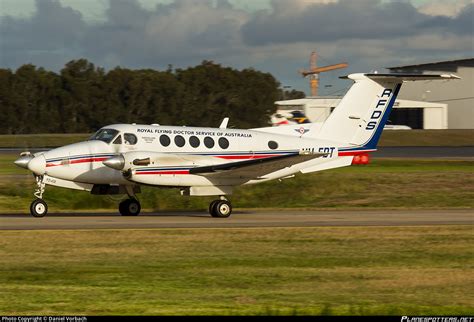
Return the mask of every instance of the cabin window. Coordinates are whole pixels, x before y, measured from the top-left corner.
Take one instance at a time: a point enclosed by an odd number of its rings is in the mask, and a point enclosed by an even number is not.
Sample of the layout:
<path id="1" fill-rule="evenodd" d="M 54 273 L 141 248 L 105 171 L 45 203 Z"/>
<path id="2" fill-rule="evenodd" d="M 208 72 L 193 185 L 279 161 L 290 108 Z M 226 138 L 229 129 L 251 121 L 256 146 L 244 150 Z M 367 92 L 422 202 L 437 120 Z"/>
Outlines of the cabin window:
<path id="1" fill-rule="evenodd" d="M 129 133 L 125 133 L 124 136 L 124 143 L 127 145 L 135 145 L 137 142 L 137 137 L 133 134 Z"/>
<path id="2" fill-rule="evenodd" d="M 223 149 L 227 149 L 229 146 L 229 142 L 226 138 L 220 137 L 222 138 L 219 138 L 218 142 L 219 146 Z"/>
<path id="3" fill-rule="evenodd" d="M 174 141 L 176 145 L 176 146 L 181 147 L 183 147 L 185 144 L 185 140 L 182 135 L 177 135 L 176 137 L 175 135 Z"/>
<path id="4" fill-rule="evenodd" d="M 204 140 L 204 145 L 208 148 L 213 148 L 215 144 L 214 140 L 210 137 L 205 137 Z"/>
<path id="5" fill-rule="evenodd" d="M 162 135 L 161 135 L 159 139 L 162 146 L 166 147 L 170 145 L 171 140 L 170 140 L 169 136 L 168 136 L 164 134 Z"/>
<path id="6" fill-rule="evenodd" d="M 117 137 L 113 142 L 113 144 L 122 144 L 122 142 L 121 135 L 117 136 Z"/>
<path id="7" fill-rule="evenodd" d="M 189 141 L 190 145 L 194 148 L 196 148 L 200 145 L 200 141 L 198 137 L 194 136 L 191 136 L 189 139 Z"/>
<path id="8" fill-rule="evenodd" d="M 277 149 L 278 147 L 278 143 L 274 141 L 269 141 L 268 143 L 268 147 L 273 150 Z"/>

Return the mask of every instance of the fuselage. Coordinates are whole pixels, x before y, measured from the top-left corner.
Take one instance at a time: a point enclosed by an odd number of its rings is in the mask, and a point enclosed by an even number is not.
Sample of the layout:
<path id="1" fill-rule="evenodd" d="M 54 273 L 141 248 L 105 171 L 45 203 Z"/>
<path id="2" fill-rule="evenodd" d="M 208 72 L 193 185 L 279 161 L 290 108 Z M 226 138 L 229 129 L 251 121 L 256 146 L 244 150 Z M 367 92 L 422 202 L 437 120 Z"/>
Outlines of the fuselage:
<path id="1" fill-rule="evenodd" d="M 38 168 L 35 173 L 70 181 L 94 184 L 123 184 L 140 183 L 170 186 L 184 186 L 214 184 L 201 176 L 189 174 L 189 168 L 210 165 L 271 157 L 299 152 L 303 150 L 327 153 L 325 157 L 316 159 L 300 166 L 280 170 L 267 175 L 258 182 L 291 175 L 305 167 L 317 165 L 338 158 L 338 145 L 334 142 L 305 138 L 303 129 L 300 136 L 289 136 L 252 130 L 144 125 L 114 124 L 102 128 L 87 141 L 64 146 L 45 152 L 38 156 L 44 162 L 38 162 Z M 148 178 L 130 181 L 122 172 L 105 166 L 102 162 L 116 155 L 133 155 L 135 159 L 145 158 L 151 155 L 157 161 L 143 167 L 134 166 L 136 178 Z M 254 182 L 236 182 L 235 184 L 250 183 Z"/>

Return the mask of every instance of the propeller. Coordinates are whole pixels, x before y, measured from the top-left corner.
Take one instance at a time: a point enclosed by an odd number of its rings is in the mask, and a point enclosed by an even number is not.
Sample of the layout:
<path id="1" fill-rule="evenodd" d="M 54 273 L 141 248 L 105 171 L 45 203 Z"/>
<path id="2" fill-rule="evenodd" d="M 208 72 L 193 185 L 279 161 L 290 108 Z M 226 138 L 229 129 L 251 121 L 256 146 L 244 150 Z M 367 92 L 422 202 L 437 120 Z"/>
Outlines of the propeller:
<path id="1" fill-rule="evenodd" d="M 29 163 L 34 157 L 29 151 L 25 151 L 20 153 L 20 158 L 14 161 L 14 164 L 22 168 L 28 169 L 28 165 Z"/>
<path id="2" fill-rule="evenodd" d="M 121 153 L 120 155 L 112 157 L 108 159 L 103 161 L 102 163 L 106 166 L 116 170 L 123 170 L 123 169 L 125 165 L 125 159 L 123 155 Z"/>

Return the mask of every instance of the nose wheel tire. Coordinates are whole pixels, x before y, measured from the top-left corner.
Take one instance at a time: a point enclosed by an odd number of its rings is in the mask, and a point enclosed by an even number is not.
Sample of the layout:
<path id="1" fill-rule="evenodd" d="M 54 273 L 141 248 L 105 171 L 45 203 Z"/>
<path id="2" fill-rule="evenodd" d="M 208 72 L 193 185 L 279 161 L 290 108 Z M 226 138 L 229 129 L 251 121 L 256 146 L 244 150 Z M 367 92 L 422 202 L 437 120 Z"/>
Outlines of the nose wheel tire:
<path id="1" fill-rule="evenodd" d="M 232 207 L 230 202 L 226 200 L 215 200 L 210 204 L 209 209 L 209 211 L 212 217 L 219 218 L 226 218 L 230 216 L 232 212 Z"/>
<path id="2" fill-rule="evenodd" d="M 218 202 L 220 202 L 220 200 L 215 200 L 211 202 L 209 206 L 209 214 L 214 217 L 213 213 L 215 212 L 215 207 Z"/>
<path id="3" fill-rule="evenodd" d="M 126 199 L 119 204 L 119 211 L 122 216 L 136 216 L 140 213 L 141 207 L 141 206 L 138 200 L 134 199 Z"/>
<path id="4" fill-rule="evenodd" d="M 47 214 L 48 210 L 48 208 L 47 203 L 43 200 L 39 198 L 38 198 L 31 203 L 30 208 L 30 214 L 35 217 L 43 217 Z"/>

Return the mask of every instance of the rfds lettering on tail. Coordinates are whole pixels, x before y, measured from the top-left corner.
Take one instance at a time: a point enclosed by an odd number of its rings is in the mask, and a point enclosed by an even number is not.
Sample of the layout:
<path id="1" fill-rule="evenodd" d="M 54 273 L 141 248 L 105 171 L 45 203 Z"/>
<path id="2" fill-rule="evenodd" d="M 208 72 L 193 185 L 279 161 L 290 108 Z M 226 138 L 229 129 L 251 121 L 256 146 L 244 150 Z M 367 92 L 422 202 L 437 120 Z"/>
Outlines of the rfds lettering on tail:
<path id="1" fill-rule="evenodd" d="M 88 140 L 33 154 L 24 151 L 14 164 L 32 172 L 36 181 L 35 199 L 30 206 L 30 213 L 37 218 L 47 215 L 48 207 L 43 198 L 47 185 L 85 191 L 97 195 L 122 195 L 127 196 L 119 205 L 119 213 L 127 217 L 140 214 L 141 206 L 137 196 L 143 185 L 165 188 L 177 188 L 184 196 L 219 196 L 209 204 L 209 215 L 218 218 L 230 217 L 233 208 L 228 198 L 236 186 L 254 184 L 282 178 L 289 178 L 299 173 L 303 174 L 348 166 L 352 164 L 368 164 L 370 152 L 374 152 L 401 86 L 404 81 L 457 79 L 454 75 L 365 74 L 352 74 L 345 77 L 355 82 L 325 122 L 249 129 L 227 129 L 228 117 L 224 119 L 218 128 L 125 124 L 114 124 L 105 126 L 92 135 Z"/>
<path id="2" fill-rule="evenodd" d="M 382 98 L 378 100 L 378 101 L 372 114 L 370 118 L 371 121 L 369 121 L 366 127 L 366 130 L 373 130 L 377 124 L 377 120 L 380 118 L 383 113 L 383 109 L 387 106 L 388 99 L 384 99 L 385 96 L 389 97 L 393 94 L 391 89 L 384 89 L 383 92 L 380 97 Z"/>

